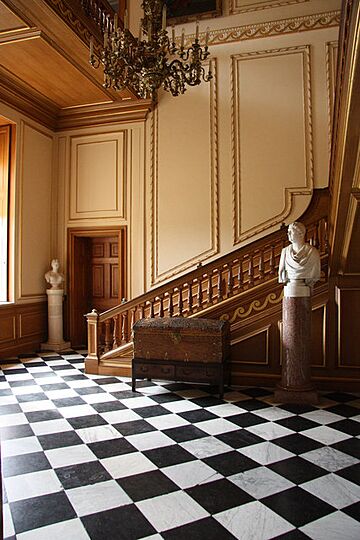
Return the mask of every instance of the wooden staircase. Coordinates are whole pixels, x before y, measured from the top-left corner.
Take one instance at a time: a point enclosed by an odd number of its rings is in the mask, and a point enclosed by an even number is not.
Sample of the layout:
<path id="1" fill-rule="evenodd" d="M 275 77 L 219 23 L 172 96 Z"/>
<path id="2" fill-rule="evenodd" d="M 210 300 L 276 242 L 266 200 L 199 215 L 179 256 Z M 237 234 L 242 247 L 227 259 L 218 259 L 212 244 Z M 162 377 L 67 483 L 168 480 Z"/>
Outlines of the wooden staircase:
<path id="1" fill-rule="evenodd" d="M 132 326 L 138 319 L 169 316 L 220 318 L 230 320 L 232 345 L 236 345 L 236 332 L 240 326 L 246 326 L 246 320 L 258 319 L 262 325 L 265 315 L 276 313 L 277 319 L 281 318 L 282 286 L 278 284 L 278 267 L 281 250 L 288 243 L 286 226 L 282 226 L 280 230 L 252 243 L 238 249 L 208 264 L 201 266 L 186 274 L 105 312 L 99 313 L 95 310 L 87 314 L 88 336 L 88 355 L 85 361 L 85 368 L 87 373 L 131 376 L 132 336 Z M 315 289 L 315 295 L 323 293 L 326 288 L 327 264 L 327 222 L 328 194 L 326 190 L 315 190 L 310 207 L 300 219 L 307 226 L 307 240 L 319 250 L 321 255 L 323 279 Z"/>

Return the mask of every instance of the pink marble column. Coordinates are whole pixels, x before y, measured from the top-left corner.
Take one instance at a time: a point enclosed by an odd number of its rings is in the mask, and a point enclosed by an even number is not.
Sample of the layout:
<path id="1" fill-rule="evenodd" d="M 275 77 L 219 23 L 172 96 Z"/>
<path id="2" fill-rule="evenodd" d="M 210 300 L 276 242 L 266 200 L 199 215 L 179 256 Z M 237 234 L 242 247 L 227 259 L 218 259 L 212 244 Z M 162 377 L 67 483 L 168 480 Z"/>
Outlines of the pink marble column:
<path id="1" fill-rule="evenodd" d="M 276 402 L 284 403 L 315 404 L 319 401 L 318 395 L 311 381 L 311 373 L 310 369 L 311 357 L 311 304 L 310 287 L 302 286 L 295 289 L 293 287 L 289 288 L 285 287 L 285 295 L 283 299 L 282 358 L 282 372 L 281 381 L 276 390 L 274 398 Z"/>

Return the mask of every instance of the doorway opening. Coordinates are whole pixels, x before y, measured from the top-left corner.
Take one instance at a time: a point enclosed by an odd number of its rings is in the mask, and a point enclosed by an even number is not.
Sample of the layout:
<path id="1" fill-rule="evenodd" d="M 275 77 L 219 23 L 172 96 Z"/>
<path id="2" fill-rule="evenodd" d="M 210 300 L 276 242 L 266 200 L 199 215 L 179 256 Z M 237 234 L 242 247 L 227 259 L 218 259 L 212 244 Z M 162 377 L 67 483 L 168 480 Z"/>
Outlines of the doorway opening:
<path id="1" fill-rule="evenodd" d="M 99 312 L 103 312 L 121 303 L 122 299 L 126 297 L 126 251 L 126 226 L 117 228 L 111 228 L 75 229 L 69 230 L 68 271 L 69 280 L 68 287 L 68 320 L 69 338 L 73 347 L 87 347 L 87 328 L 85 314 L 95 309 Z"/>

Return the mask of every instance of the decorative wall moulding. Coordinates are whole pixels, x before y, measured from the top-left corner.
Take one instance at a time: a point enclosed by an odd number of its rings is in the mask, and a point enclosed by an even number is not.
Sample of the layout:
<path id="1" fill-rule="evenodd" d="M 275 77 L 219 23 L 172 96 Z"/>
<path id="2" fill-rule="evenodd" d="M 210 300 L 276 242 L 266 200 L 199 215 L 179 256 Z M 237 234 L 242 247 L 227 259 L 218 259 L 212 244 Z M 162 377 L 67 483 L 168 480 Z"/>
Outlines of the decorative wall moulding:
<path id="1" fill-rule="evenodd" d="M 231 89 L 232 113 L 232 149 L 233 171 L 233 225 L 234 237 L 233 241 L 235 245 L 279 224 L 289 216 L 293 207 L 293 197 L 312 194 L 314 180 L 313 149 L 312 118 L 310 66 L 310 45 L 298 46 L 262 51 L 255 51 L 232 56 Z M 260 60 L 262 67 L 264 61 L 273 61 L 277 59 L 284 59 L 285 55 L 289 57 L 289 61 L 298 62 L 297 69 L 300 78 L 299 83 L 302 88 L 302 109 L 297 111 L 296 124 L 301 127 L 296 133 L 301 148 L 296 147 L 297 151 L 296 156 L 304 160 L 302 165 L 303 169 L 302 176 L 304 183 L 300 185 L 288 186 L 285 181 L 288 174 L 292 175 L 292 163 L 287 175 L 284 171 L 283 188 L 283 208 L 279 213 L 254 225 L 243 227 L 243 205 L 242 186 L 244 174 L 244 167 L 242 160 L 246 138 L 241 136 L 242 114 L 241 106 L 242 100 L 240 93 L 240 70 L 243 62 L 252 62 Z M 293 95 L 294 103 L 299 107 L 297 93 Z M 284 134 L 282 130 L 278 135 L 283 141 Z M 261 84 L 266 85 L 267 81 L 263 80 Z M 251 132 L 249 138 L 251 144 Z"/>
<path id="2" fill-rule="evenodd" d="M 247 25 L 224 29 L 210 31 L 209 38 L 209 46 L 236 42 L 279 35 L 315 30 L 339 26 L 340 22 L 340 11 L 332 11 L 318 14 L 308 15 L 299 17 L 260 23 L 251 25 Z M 188 36 L 186 41 L 189 45 L 192 36 Z"/>
<path id="3" fill-rule="evenodd" d="M 328 103 L 328 122 L 329 130 L 328 128 L 329 148 L 329 155 L 331 155 L 331 146 L 332 130 L 334 107 L 335 90 L 336 80 L 337 59 L 338 51 L 338 41 L 326 42 L 326 65 L 327 81 Z"/>
<path id="4" fill-rule="evenodd" d="M 282 7 L 295 4 L 299 4 L 304 3 L 310 0 L 256 0 L 258 1 L 250 0 L 230 0 L 230 13 L 233 14 L 245 13 L 250 12 L 267 9 Z"/>
<path id="5" fill-rule="evenodd" d="M 211 207 L 211 244 L 209 248 L 193 257 L 184 261 L 180 264 L 173 267 L 164 272 L 159 272 L 159 241 L 158 236 L 159 232 L 158 215 L 158 151 L 159 138 L 158 119 L 158 110 L 155 109 L 152 119 L 151 127 L 150 160 L 150 172 L 151 180 L 150 203 L 151 212 L 150 229 L 151 271 L 151 286 L 173 277 L 203 261 L 204 261 L 215 255 L 219 252 L 219 219 L 218 196 L 218 111 L 217 88 L 217 62 L 214 56 L 210 62 L 210 68 L 213 74 L 213 78 L 210 82 L 209 109 L 210 123 L 209 143 L 210 149 L 211 199 L 210 203 Z"/>

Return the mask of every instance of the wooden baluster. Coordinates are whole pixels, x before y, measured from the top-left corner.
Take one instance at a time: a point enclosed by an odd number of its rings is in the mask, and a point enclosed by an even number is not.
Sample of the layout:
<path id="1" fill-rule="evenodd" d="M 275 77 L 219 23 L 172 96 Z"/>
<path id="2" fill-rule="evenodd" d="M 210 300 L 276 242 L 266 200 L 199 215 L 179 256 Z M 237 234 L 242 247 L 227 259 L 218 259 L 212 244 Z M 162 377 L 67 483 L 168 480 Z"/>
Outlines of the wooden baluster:
<path id="1" fill-rule="evenodd" d="M 198 281 L 198 288 L 197 301 L 197 305 L 198 309 L 201 309 L 202 307 L 203 300 L 202 283 L 201 278 L 199 278 Z"/>
<path id="2" fill-rule="evenodd" d="M 182 290 L 182 286 L 180 286 L 178 290 L 179 298 L 178 302 L 178 306 L 179 316 L 182 316 L 183 310 L 183 305 Z"/>
<path id="3" fill-rule="evenodd" d="M 227 296 L 231 296 L 233 292 L 233 284 L 232 263 L 229 263 L 228 268 L 228 273 L 227 292 Z"/>
<path id="4" fill-rule="evenodd" d="M 131 315 L 130 328 L 130 332 L 132 332 L 133 325 L 134 325 L 136 317 L 136 308 L 133 308 L 131 311 Z"/>
<path id="5" fill-rule="evenodd" d="M 262 251 L 260 251 L 259 256 L 259 277 L 261 280 L 264 279 L 264 252 Z"/>
<path id="6" fill-rule="evenodd" d="M 319 248 L 319 229 L 318 231 L 319 224 L 317 224 L 314 228 L 314 237 L 313 244 L 318 250 Z"/>
<path id="7" fill-rule="evenodd" d="M 150 318 L 154 318 L 154 302 L 152 299 L 150 302 L 150 315 L 149 313 Z"/>
<path id="8" fill-rule="evenodd" d="M 105 322 L 105 352 L 111 350 L 112 340 L 111 323 L 111 319 L 107 319 Z"/>
<path id="9" fill-rule="evenodd" d="M 114 324 L 113 327 L 113 343 L 112 347 L 113 349 L 117 348 L 119 344 L 118 341 L 118 331 L 119 315 L 113 317 Z"/>
<path id="10" fill-rule="evenodd" d="M 239 259 L 238 277 L 238 287 L 240 291 L 243 286 L 243 265 L 242 267 L 243 260 L 241 259 Z"/>
<path id="11" fill-rule="evenodd" d="M 127 343 L 128 339 L 128 330 L 127 326 L 128 322 L 128 313 L 127 311 L 123 313 L 122 320 L 122 328 L 121 335 L 122 343 Z"/>
<path id="12" fill-rule="evenodd" d="M 248 281 L 251 286 L 254 284 L 254 269 L 253 260 L 253 256 L 251 255 L 249 259 L 248 268 Z"/>
<path id="13" fill-rule="evenodd" d="M 211 305 L 213 300 L 213 296 L 212 279 L 212 275 L 209 275 L 208 280 L 207 293 L 208 305 Z"/>
<path id="14" fill-rule="evenodd" d="M 222 300 L 223 295 L 222 278 L 222 273 L 220 268 L 219 267 L 218 274 L 217 287 L 217 291 L 218 301 Z"/>
<path id="15" fill-rule="evenodd" d="M 173 317 L 174 310 L 173 303 L 173 294 L 171 291 L 169 294 L 169 298 L 168 309 L 169 317 Z"/>
<path id="16" fill-rule="evenodd" d="M 145 306 L 142 304 L 140 307 L 140 317 L 141 319 L 145 318 Z"/>
<path id="17" fill-rule="evenodd" d="M 163 301 L 163 297 L 160 297 L 159 300 L 160 300 L 159 309 L 159 317 L 164 317 L 164 312 Z"/>
<path id="18" fill-rule="evenodd" d="M 190 315 L 193 311 L 193 301 L 192 290 L 192 286 L 191 282 L 188 286 L 188 312 Z"/>
<path id="19" fill-rule="evenodd" d="M 274 275 L 276 271 L 275 268 L 275 252 L 273 244 L 271 247 L 269 265 L 270 263 L 270 274 L 273 275 Z"/>

